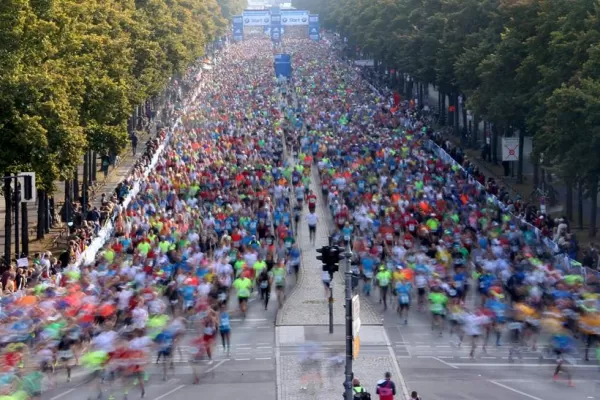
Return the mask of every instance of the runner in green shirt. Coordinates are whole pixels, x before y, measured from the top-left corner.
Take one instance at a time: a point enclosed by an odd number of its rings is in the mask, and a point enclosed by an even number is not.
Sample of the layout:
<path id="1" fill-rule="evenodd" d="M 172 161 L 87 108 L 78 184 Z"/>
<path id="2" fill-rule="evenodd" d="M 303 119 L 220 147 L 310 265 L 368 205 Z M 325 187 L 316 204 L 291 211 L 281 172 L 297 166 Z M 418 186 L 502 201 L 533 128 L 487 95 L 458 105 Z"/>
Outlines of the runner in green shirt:
<path id="1" fill-rule="evenodd" d="M 375 277 L 380 290 L 380 301 L 379 299 L 380 304 L 383 303 L 384 311 L 387 310 L 387 298 L 388 290 L 390 283 L 392 279 L 392 273 L 383 266 L 381 266 L 378 272 Z"/>
<path id="2" fill-rule="evenodd" d="M 284 266 L 284 262 L 282 261 L 272 270 L 273 280 L 275 285 L 278 302 L 279 308 L 281 308 L 285 299 L 285 294 L 286 276 L 287 272 Z"/>
<path id="3" fill-rule="evenodd" d="M 251 293 L 251 290 L 253 286 L 253 282 L 248 278 L 244 276 L 240 276 L 240 277 L 236 279 L 233 283 L 233 287 L 236 289 L 238 297 L 239 306 L 243 316 L 245 317 L 247 308 L 247 303 Z"/>
<path id="4" fill-rule="evenodd" d="M 448 298 L 442 290 L 438 287 L 434 287 L 429 295 L 430 307 L 433 316 L 432 323 L 432 331 L 436 326 L 439 330 L 439 334 L 441 337 L 443 330 L 443 316 L 445 315 Z"/>

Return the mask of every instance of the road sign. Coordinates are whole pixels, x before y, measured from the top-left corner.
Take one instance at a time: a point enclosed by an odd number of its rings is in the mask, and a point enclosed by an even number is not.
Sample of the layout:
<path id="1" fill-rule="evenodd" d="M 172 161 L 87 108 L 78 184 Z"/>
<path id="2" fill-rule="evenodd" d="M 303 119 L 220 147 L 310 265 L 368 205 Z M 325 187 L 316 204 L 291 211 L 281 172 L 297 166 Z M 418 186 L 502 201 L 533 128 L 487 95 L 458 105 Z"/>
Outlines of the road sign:
<path id="1" fill-rule="evenodd" d="M 358 356 L 360 349 L 360 339 L 358 335 L 356 335 L 353 339 L 353 359 L 356 360 Z"/>
<path id="2" fill-rule="evenodd" d="M 361 325 L 360 314 L 360 299 L 358 295 L 355 295 L 352 299 L 352 307 L 353 329 L 353 337 L 358 339 L 358 335 L 360 330 Z"/>
<path id="3" fill-rule="evenodd" d="M 519 157 L 519 138 L 511 137 L 502 137 L 502 161 L 518 161 Z"/>

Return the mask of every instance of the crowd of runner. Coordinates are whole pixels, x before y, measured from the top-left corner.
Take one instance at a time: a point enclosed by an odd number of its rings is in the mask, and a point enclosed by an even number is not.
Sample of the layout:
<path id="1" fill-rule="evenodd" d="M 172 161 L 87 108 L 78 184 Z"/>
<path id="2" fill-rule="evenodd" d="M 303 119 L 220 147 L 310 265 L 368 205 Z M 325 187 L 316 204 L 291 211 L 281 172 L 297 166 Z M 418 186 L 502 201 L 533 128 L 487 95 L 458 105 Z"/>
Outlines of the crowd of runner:
<path id="1" fill-rule="evenodd" d="M 335 228 L 332 240 L 352 246 L 363 282 L 360 289 L 366 296 L 377 294 L 384 309 L 392 303 L 407 324 L 409 307 L 430 308 L 433 327 L 441 336 L 447 323 L 458 345 L 469 335 L 473 356 L 478 337 L 483 336 L 484 350 L 492 336 L 497 346 L 511 341 L 511 356 L 527 345 L 535 348 L 540 330 L 551 331 L 551 348 L 560 357 L 555 376 L 559 377 L 565 356 L 575 349 L 575 336 L 587 335 L 590 350 L 598 333 L 597 294 L 580 277 L 563 272 L 532 230 L 503 210 L 463 172 L 431 151 L 429 139 L 433 131 L 422 124 L 418 110 L 375 92 L 354 69 L 336 55 L 328 41 L 287 40 L 284 47 L 293 54 L 294 80 L 289 86 L 273 78 L 273 51 L 269 39 L 255 39 L 226 47 L 220 63 L 199 84 L 172 133 L 171 142 L 146 175 L 139 171 L 140 191 L 115 217 L 115 233 L 91 265 L 63 268 L 38 279 L 35 286 L 2 298 L 2 365 L 1 399 L 37 399 L 55 370 L 64 369 L 70 380 L 72 366 L 82 364 L 91 371 L 85 383 L 89 393 L 126 396 L 133 385 L 144 394 L 145 369 L 152 355 L 163 362 L 165 378 L 187 330 L 194 332 L 192 361 L 213 358 L 213 345 L 229 351 L 232 312 L 244 317 L 253 292 L 260 296 L 265 310 L 274 291 L 281 306 L 289 274 L 298 273 L 300 253 L 294 232 L 306 204 L 308 225 L 315 225 L 314 209 L 320 197 L 328 205 Z M 321 194 L 310 191 L 312 170 L 318 172 Z M 478 293 L 475 303 L 465 301 L 470 290 Z"/>
<path id="2" fill-rule="evenodd" d="M 335 59 L 325 48 L 311 50 L 327 63 L 310 60 L 304 63 L 302 82 L 298 87 L 306 124 L 306 133 L 301 139 L 300 160 L 314 160 L 319 171 L 322 194 L 329 207 L 335 228 L 333 239 L 340 245 L 351 242 L 364 283 L 361 289 L 366 296 L 377 290 L 383 309 L 393 302 L 405 324 L 414 298 L 419 308 L 429 307 L 432 317 L 432 330 L 438 330 L 441 337 L 445 325 L 450 324 L 450 334 L 457 333 L 456 345 L 460 345 L 464 336 L 469 336 L 473 358 L 478 337 L 483 336 L 483 351 L 489 344 L 489 337 L 495 337 L 495 346 L 510 342 L 510 359 L 528 345 L 535 351 L 541 330 L 549 333 L 549 347 L 558 357 L 555 380 L 564 369 L 565 355 L 575 353 L 578 339 L 584 339 L 586 361 L 600 332 L 596 287 L 585 283 L 582 276 L 572 274 L 541 240 L 549 233 L 537 231 L 510 213 L 515 210 L 515 204 L 500 207 L 497 202 L 498 188 L 493 181 L 479 182 L 457 164 L 442 158 L 433 146 L 434 131 L 423 124 L 420 113 L 411 102 L 398 102 L 391 96 L 383 96 L 359 78 L 359 74 L 348 65 Z M 477 301 L 471 305 L 466 301 L 469 291 L 477 292 Z"/>
<path id="3" fill-rule="evenodd" d="M 53 381 L 53 371 L 64 370 L 69 381 L 73 366 L 80 364 L 91 371 L 85 385 L 89 393 L 113 397 L 121 393 L 125 396 L 134 385 L 144 394 L 145 369 L 153 353 L 163 363 L 165 376 L 187 328 L 197 336 L 189 343 L 195 349 L 189 357 L 191 361 L 202 359 L 212 360 L 212 348 L 218 342 L 227 354 L 230 348 L 231 312 L 244 317 L 252 291 L 260 294 L 264 308 L 268 308 L 271 288 L 281 306 L 288 275 L 298 271 L 300 256 L 294 233 L 301 212 L 292 195 L 293 191 L 306 190 L 310 170 L 289 166 L 285 159 L 284 135 L 290 124 L 286 108 L 290 97 L 285 85 L 278 85 L 271 72 L 273 55 L 269 42 L 263 40 L 228 46 L 220 63 L 198 84 L 195 101 L 189 102 L 172 134 L 171 143 L 145 177 L 143 170 L 149 168 L 151 158 L 146 157 L 134 173 L 141 182 L 138 194 L 114 218 L 115 232 L 93 264 L 80 267 L 70 266 L 40 276 L 32 287 L 2 298 L 2 379 L 0 391 L 8 399 L 39 398 L 43 389 Z M 126 182 L 123 197 L 134 187 Z M 111 381 L 110 388 L 100 382 Z M 292 127 L 287 134 L 295 135 Z"/>

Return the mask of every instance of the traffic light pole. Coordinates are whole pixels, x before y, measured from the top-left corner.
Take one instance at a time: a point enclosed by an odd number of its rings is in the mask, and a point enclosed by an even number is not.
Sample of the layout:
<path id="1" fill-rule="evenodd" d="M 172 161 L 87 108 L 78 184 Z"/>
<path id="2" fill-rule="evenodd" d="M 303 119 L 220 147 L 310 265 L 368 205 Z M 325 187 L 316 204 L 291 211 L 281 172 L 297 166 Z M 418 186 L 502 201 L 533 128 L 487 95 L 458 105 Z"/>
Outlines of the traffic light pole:
<path id="1" fill-rule="evenodd" d="M 353 377 L 353 320 L 352 289 L 352 275 L 351 264 L 352 252 L 349 243 L 346 244 L 345 261 L 345 301 L 346 305 L 345 310 L 346 318 L 346 354 L 345 377 L 344 388 L 345 386 L 345 393 L 344 400 L 353 400 L 353 389 L 352 385 Z"/>
<path id="2" fill-rule="evenodd" d="M 330 275 L 329 294 L 329 333 L 332 334 L 334 333 L 333 314 L 333 304 L 334 300 L 333 293 L 333 284 L 334 286 L 333 277 L 333 273 L 331 272 L 328 274 Z"/>

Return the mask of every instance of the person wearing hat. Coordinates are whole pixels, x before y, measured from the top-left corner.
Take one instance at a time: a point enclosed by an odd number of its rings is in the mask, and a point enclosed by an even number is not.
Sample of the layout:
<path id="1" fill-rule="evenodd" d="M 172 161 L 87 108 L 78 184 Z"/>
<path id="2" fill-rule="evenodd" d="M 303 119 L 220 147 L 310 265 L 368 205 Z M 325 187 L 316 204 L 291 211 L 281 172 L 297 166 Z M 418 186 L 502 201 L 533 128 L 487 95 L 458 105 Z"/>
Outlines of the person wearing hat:
<path id="1" fill-rule="evenodd" d="M 366 398 L 367 395 L 370 400 L 370 395 L 366 390 L 360 383 L 359 379 L 355 378 L 354 378 L 352 382 L 353 396 L 353 400 L 362 400 Z"/>

